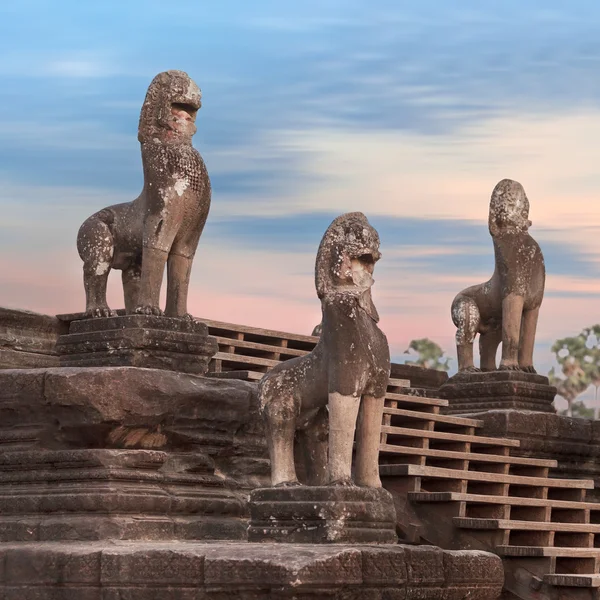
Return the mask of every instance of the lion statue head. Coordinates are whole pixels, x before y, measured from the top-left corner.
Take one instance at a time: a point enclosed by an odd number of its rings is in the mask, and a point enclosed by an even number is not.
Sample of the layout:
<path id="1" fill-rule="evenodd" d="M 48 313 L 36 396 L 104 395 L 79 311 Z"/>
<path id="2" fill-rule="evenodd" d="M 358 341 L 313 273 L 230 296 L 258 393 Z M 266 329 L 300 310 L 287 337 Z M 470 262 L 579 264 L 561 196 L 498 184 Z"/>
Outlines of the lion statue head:
<path id="1" fill-rule="evenodd" d="M 153 79 L 148 89 L 141 111 L 138 132 L 138 140 L 142 143 L 151 141 L 166 143 L 191 143 L 191 139 L 196 131 L 195 121 L 197 112 L 201 106 L 201 91 L 195 83 L 184 71 L 170 70 L 159 74 Z"/>
<path id="2" fill-rule="evenodd" d="M 502 179 L 495 187 L 492 193 L 489 212 L 489 228 L 490 234 L 494 237 L 503 233 L 519 233 L 526 232 L 531 225 L 529 218 L 529 201 L 521 184 L 515 181 L 508 179 Z"/>
<path id="3" fill-rule="evenodd" d="M 375 263 L 382 257 L 379 248 L 380 242 L 378 233 L 370 224 L 364 214 L 357 212 L 340 215 L 331 224 L 322 239 L 317 255 L 315 269 L 315 279 L 317 293 L 322 302 L 336 301 L 340 295 L 356 298 L 359 306 L 365 310 L 377 323 L 379 318 L 371 297 L 371 288 L 374 282 L 373 275 Z"/>

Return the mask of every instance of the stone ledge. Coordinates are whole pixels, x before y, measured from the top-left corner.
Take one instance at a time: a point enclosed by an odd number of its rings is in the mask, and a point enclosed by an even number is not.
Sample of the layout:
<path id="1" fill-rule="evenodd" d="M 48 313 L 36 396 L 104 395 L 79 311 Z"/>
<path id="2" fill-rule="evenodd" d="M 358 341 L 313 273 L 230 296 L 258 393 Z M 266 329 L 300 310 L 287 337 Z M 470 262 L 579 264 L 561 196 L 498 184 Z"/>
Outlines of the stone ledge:
<path id="1" fill-rule="evenodd" d="M 347 600 L 396 598 L 404 600 L 496 600 L 501 593 L 504 577 L 501 559 L 489 553 L 476 551 L 447 551 L 431 546 L 405 546 L 277 545 L 241 543 L 163 542 L 126 542 L 96 543 L 73 543 L 1 544 L 0 549 L 0 594 L 7 598 L 34 598 L 38 600 L 111 600 L 125 597 L 131 600 L 219 600 L 233 597 L 258 600 L 301 597 L 306 600 L 339 599 Z"/>
<path id="2" fill-rule="evenodd" d="M 62 450 L 82 453 L 87 449 L 115 449 L 207 453 L 221 476 L 234 486 L 249 489 L 265 485 L 270 476 L 263 422 L 258 413 L 257 383 L 226 379 L 216 379 L 171 371 L 129 367 L 94 367 L 86 368 L 0 369 L 0 442 L 5 460 L 22 460 L 16 453 L 39 450 Z M 31 455 L 26 459 L 33 468 L 37 459 Z"/>

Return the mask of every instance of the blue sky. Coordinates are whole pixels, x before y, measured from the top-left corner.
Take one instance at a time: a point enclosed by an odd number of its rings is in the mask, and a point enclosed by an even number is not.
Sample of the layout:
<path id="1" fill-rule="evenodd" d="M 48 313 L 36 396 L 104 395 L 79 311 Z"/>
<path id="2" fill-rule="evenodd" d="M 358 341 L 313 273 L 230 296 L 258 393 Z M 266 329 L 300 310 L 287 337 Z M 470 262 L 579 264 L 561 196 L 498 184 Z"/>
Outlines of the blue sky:
<path id="1" fill-rule="evenodd" d="M 363 210 L 381 233 L 384 258 L 378 266 L 375 296 L 396 357 L 413 337 L 432 337 L 454 356 L 450 303 L 461 287 L 485 280 L 492 272 L 492 248 L 486 226 L 488 198 L 496 182 L 506 176 L 522 182 L 531 200 L 532 233 L 543 247 L 549 275 L 536 352 L 539 371 L 549 369 L 551 342 L 598 321 L 600 230 L 598 140 L 600 133 L 600 5 L 593 1 L 400 2 L 396 1 L 217 2 L 105 1 L 101 3 L 25 0 L 0 5 L 0 143 L 1 269 L 0 304 L 52 313 L 79 310 L 84 302 L 75 238 L 80 223 L 97 208 L 136 197 L 142 182 L 136 126 L 147 84 L 158 71 L 174 68 L 187 71 L 204 91 L 195 144 L 204 156 L 213 184 L 213 206 L 193 271 L 191 305 L 199 316 L 305 332 L 320 318 L 311 275 L 316 247 L 331 218 L 348 210 Z M 117 275 L 110 291 L 113 304 L 120 304 Z"/>

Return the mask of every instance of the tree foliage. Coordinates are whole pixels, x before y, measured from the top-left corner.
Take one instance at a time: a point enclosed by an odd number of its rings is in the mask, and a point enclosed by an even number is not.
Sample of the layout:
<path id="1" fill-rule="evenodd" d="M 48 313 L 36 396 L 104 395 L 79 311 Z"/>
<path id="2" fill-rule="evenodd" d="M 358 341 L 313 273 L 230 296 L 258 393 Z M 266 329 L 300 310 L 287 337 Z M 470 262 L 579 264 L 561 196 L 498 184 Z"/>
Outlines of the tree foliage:
<path id="1" fill-rule="evenodd" d="M 571 415 L 567 415 L 569 416 L 590 419 L 594 419 L 594 409 L 589 408 L 585 405 L 583 401 L 574 401 L 571 406 Z M 568 414 L 567 408 L 564 410 L 559 412 L 559 414 L 564 415 Z"/>
<path id="2" fill-rule="evenodd" d="M 406 364 L 411 364 L 431 369 L 439 370 L 447 372 L 450 368 L 449 362 L 452 359 L 444 356 L 444 352 L 438 344 L 428 338 L 422 338 L 411 341 L 408 348 L 405 353 L 410 354 L 412 351 L 417 353 L 418 357 L 413 361 L 406 361 Z"/>
<path id="3" fill-rule="evenodd" d="M 576 336 L 559 339 L 553 345 L 551 350 L 555 355 L 560 370 L 558 374 L 553 366 L 548 375 L 551 384 L 557 387 L 557 393 L 567 401 L 568 407 L 565 413 L 570 416 L 580 416 L 588 418 L 598 418 L 598 390 L 600 386 L 600 325 L 595 325 L 584 329 Z M 576 398 L 591 385 L 595 386 L 596 398 L 593 410 L 587 409 L 582 401 L 576 402 Z"/>

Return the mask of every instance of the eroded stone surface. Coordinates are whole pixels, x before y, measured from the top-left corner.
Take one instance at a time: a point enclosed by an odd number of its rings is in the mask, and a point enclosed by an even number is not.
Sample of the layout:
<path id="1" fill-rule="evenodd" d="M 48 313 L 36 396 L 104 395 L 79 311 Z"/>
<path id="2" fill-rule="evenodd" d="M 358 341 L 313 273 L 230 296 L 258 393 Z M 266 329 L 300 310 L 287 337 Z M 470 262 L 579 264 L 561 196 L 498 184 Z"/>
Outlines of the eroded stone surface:
<path id="1" fill-rule="evenodd" d="M 0 371 L 0 444 L 0 541 L 88 540 L 111 539 L 245 539 L 247 527 L 247 490 L 268 481 L 268 465 L 262 420 L 259 416 L 256 384 L 233 380 L 219 380 L 173 372 L 123 367 L 119 368 L 61 368 Z"/>
<path id="2" fill-rule="evenodd" d="M 170 452 L 151 450 L 76 450 L 7 451 L 0 456 L 0 541 L 90 540 L 115 539 L 246 539 L 246 516 L 245 497 L 232 492 L 225 478 L 215 472 L 215 465 L 208 455 L 200 452 Z"/>
<path id="3" fill-rule="evenodd" d="M 358 484 L 371 487 L 380 487 L 378 468 L 378 449 L 384 399 L 390 372 L 389 350 L 386 337 L 377 326 L 379 318 L 371 297 L 372 276 L 375 264 L 380 258 L 378 235 L 362 213 L 349 213 L 334 220 L 322 239 L 317 256 L 315 271 L 317 293 L 322 305 L 322 331 L 317 345 L 309 355 L 292 359 L 273 368 L 259 383 L 259 392 L 270 450 L 273 485 L 295 485 L 298 481 L 294 458 L 294 436 L 299 429 L 299 458 L 305 461 L 308 482 L 312 484 L 334 483 L 348 485 L 351 481 L 352 445 L 357 428 L 356 464 L 353 478 Z"/>
<path id="4" fill-rule="evenodd" d="M 0 441 L 4 450 L 96 448 L 116 448 L 185 451 L 197 449 L 207 452 L 216 463 L 217 469 L 231 475 L 241 486 L 254 487 L 266 483 L 268 465 L 262 420 L 259 416 L 255 383 L 236 380 L 216 379 L 168 371 L 126 367 L 102 368 L 62 368 L 15 370 L 0 370 Z"/>
<path id="5" fill-rule="evenodd" d="M 101 600 L 125 598 L 132 600 L 222 600 L 234 598 L 249 600 L 269 600 L 300 597 L 306 600 L 383 600 L 388 599 L 417 600 L 496 600 L 500 595 L 504 578 L 501 560 L 496 556 L 483 552 L 446 551 L 430 546 L 340 546 L 278 545 L 276 552 L 266 544 L 158 542 L 83 543 L 3 544 L 0 548 L 0 591 L 8 598 L 34 598 L 38 600 Z"/>
<path id="6" fill-rule="evenodd" d="M 86 294 L 86 314 L 91 317 L 108 317 L 114 314 L 106 302 L 106 285 L 110 269 L 122 269 L 126 312 L 160 315 L 159 297 L 165 266 L 168 262 L 166 315 L 174 317 L 186 317 L 189 279 L 194 255 L 209 212 L 211 196 L 210 180 L 202 158 L 192 145 L 192 137 L 196 131 L 195 118 L 201 104 L 201 91 L 185 72 L 173 70 L 158 74 L 150 84 L 141 112 L 138 133 L 141 149 L 144 174 L 144 185 L 141 194 L 132 202 L 107 207 L 88 218 L 79 229 L 77 247 L 84 264 L 84 283 Z"/>
<path id="7" fill-rule="evenodd" d="M 533 363 L 533 350 L 538 316 L 543 297 L 545 281 L 545 269 L 543 255 L 538 245 L 528 232 L 531 222 L 529 218 L 529 201 L 521 184 L 505 178 L 497 184 L 492 194 L 489 215 L 489 230 L 493 240 L 495 257 L 495 270 L 491 279 L 485 283 L 467 288 L 458 294 L 452 304 L 452 319 L 457 328 L 456 337 L 459 371 L 477 371 L 473 359 L 473 342 L 479 332 L 480 360 L 481 371 L 496 371 L 496 353 L 498 346 L 502 342 L 502 357 L 499 369 L 519 370 L 535 374 Z"/>

